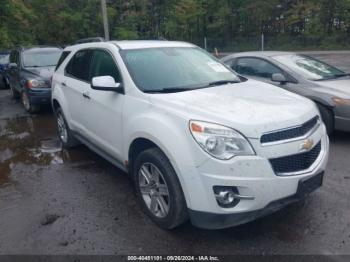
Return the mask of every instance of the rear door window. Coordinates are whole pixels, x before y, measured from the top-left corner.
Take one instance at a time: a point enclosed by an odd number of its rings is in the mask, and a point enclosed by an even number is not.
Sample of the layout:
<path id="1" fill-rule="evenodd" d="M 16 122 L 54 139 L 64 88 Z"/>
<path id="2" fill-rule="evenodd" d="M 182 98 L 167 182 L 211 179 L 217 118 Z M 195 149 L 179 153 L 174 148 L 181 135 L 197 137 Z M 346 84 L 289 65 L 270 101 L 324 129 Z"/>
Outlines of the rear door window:
<path id="1" fill-rule="evenodd" d="M 83 81 L 90 82 L 89 75 L 92 52 L 92 51 L 88 49 L 86 50 L 81 50 L 76 53 L 70 61 L 67 66 L 65 70 L 66 75 Z"/>

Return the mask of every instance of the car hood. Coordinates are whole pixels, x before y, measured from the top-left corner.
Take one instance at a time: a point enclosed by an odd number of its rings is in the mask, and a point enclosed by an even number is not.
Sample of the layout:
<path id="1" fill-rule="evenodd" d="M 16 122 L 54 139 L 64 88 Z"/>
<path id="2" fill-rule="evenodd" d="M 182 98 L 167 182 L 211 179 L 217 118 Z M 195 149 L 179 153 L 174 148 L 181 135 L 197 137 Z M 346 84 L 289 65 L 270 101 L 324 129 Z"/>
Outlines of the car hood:
<path id="1" fill-rule="evenodd" d="M 322 81 L 318 81 L 317 84 L 319 86 L 324 87 L 323 92 L 336 96 L 343 98 L 349 98 L 350 100 L 350 78 L 345 78 L 343 79 L 330 80 Z"/>
<path id="2" fill-rule="evenodd" d="M 302 124 L 318 114 L 315 104 L 310 100 L 271 85 L 253 80 L 249 80 L 245 82 L 184 92 L 168 94 L 159 94 L 151 95 L 151 101 L 156 105 L 161 105 L 169 110 L 175 110 L 189 120 L 199 120 L 217 123 L 234 128 L 250 138 L 260 138 L 263 133 L 295 126 Z"/>
<path id="3" fill-rule="evenodd" d="M 53 66 L 49 67 L 42 67 L 30 68 L 32 67 L 25 68 L 25 71 L 29 73 L 39 77 L 45 80 L 49 80 L 50 79 L 54 72 L 55 67 L 51 67 Z"/>

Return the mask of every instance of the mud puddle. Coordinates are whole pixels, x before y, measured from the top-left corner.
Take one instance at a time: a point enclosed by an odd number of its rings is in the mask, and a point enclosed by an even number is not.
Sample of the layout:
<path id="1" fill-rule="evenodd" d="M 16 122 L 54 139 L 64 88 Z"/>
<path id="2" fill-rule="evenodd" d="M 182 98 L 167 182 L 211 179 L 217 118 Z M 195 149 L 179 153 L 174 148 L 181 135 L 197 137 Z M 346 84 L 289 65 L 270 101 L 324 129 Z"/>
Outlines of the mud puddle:
<path id="1" fill-rule="evenodd" d="M 57 136 L 57 130 L 55 120 L 52 114 L 47 113 L 39 116 L 21 117 L 10 119 L 4 119 L 0 120 L 0 186 L 3 186 L 11 182 L 11 174 L 16 165 L 21 164 L 42 166 L 42 167 L 67 163 L 78 166 L 82 166 L 95 163 L 93 162 L 94 154 L 85 148 L 80 147 L 70 150 L 63 150 Z M 27 173 L 30 174 L 30 169 Z"/>

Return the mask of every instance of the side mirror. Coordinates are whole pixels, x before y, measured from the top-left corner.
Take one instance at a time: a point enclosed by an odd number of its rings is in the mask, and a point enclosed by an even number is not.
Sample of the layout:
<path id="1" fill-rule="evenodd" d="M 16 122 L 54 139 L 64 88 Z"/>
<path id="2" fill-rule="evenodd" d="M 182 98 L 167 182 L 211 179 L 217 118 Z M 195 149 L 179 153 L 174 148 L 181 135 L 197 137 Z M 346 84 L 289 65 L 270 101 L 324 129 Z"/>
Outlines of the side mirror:
<path id="1" fill-rule="evenodd" d="M 276 82 L 280 82 L 278 83 L 285 84 L 287 81 L 288 83 L 288 81 L 284 75 L 280 73 L 276 73 L 271 76 L 271 81 Z"/>
<path id="2" fill-rule="evenodd" d="M 116 83 L 113 77 L 109 76 L 100 76 L 98 77 L 93 77 L 92 79 L 91 88 L 95 90 L 106 91 L 113 91 L 119 93 L 123 93 L 123 88 L 121 84 L 122 83 Z"/>
<path id="3" fill-rule="evenodd" d="M 16 63 L 10 63 L 8 66 L 9 69 L 17 69 L 18 67 Z"/>

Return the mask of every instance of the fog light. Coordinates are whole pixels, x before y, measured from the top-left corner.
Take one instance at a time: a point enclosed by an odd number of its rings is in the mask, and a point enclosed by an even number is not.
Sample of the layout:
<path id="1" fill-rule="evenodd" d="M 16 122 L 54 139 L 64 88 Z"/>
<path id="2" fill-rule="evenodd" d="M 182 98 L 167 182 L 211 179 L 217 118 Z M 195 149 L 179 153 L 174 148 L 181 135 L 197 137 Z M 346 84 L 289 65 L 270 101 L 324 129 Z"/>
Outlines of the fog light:
<path id="1" fill-rule="evenodd" d="M 238 191 L 236 187 L 230 187 L 218 186 L 214 186 L 214 188 L 213 188 L 217 203 L 219 204 L 219 206 L 226 208 L 230 208 L 236 206 L 240 201 L 240 199 L 235 197 L 238 195 Z"/>

